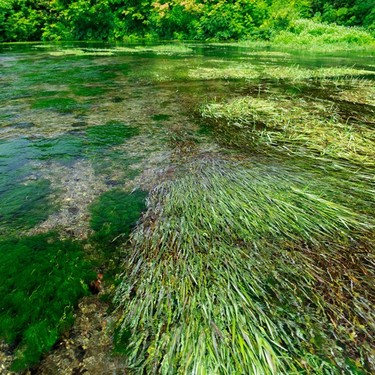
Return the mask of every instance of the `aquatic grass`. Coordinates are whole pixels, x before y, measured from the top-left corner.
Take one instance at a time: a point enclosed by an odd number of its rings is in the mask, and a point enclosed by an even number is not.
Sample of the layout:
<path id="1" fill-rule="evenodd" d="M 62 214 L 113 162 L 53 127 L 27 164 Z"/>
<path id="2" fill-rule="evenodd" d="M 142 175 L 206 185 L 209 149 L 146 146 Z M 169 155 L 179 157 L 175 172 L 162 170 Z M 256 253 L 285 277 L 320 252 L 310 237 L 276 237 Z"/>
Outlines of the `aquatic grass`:
<path id="1" fill-rule="evenodd" d="M 237 79 L 242 79 L 251 80 L 260 79 L 289 80 L 293 82 L 299 82 L 305 80 L 319 80 L 331 78 L 342 79 L 360 78 L 362 76 L 373 76 L 375 79 L 375 72 L 370 70 L 360 69 L 345 67 L 336 67 L 311 69 L 302 67 L 297 65 L 293 66 L 286 66 L 263 64 L 239 63 L 230 63 L 226 66 L 216 67 L 199 67 L 189 70 L 189 77 L 192 79 L 206 80 L 211 79 L 226 79 L 230 80 Z"/>
<path id="2" fill-rule="evenodd" d="M 333 104 L 327 108 L 327 104 L 295 98 L 292 100 L 280 97 L 256 98 L 248 96 L 237 98 L 221 103 L 210 103 L 201 107 L 201 114 L 203 118 L 213 120 L 216 133 L 220 134 L 221 139 L 229 144 L 242 145 L 242 147 L 279 146 L 286 148 L 291 152 L 300 152 L 301 148 L 310 150 L 321 155 L 345 159 L 363 165 L 374 165 L 375 155 L 374 129 L 360 124 L 355 125 L 341 122 Z"/>
<path id="3" fill-rule="evenodd" d="M 190 54 L 194 51 L 189 46 L 182 44 L 162 44 L 160 45 L 151 45 L 128 47 L 123 47 L 119 46 L 112 49 L 116 52 L 145 53 L 154 53 L 158 55 L 169 55 Z"/>
<path id="4" fill-rule="evenodd" d="M 94 274 L 90 269 L 90 265 L 83 260 L 83 249 L 75 242 L 58 240 L 55 232 L 41 235 L 19 238 L 10 238 L 0 241 L 0 253 L 1 257 L 0 270 L 3 279 L 0 285 L 0 337 L 13 347 L 15 351 L 15 359 L 12 366 L 12 371 L 20 371 L 38 363 L 41 357 L 51 349 L 61 335 L 69 329 L 74 319 L 74 309 L 79 299 L 88 293 L 87 283 L 94 278 Z"/>
<path id="5" fill-rule="evenodd" d="M 73 48 L 71 49 L 66 49 L 55 51 L 51 51 L 47 53 L 52 56 L 56 57 L 73 56 L 81 56 L 79 57 L 86 56 L 112 56 L 115 54 L 111 51 L 103 50 L 89 50 L 77 48 Z"/>
<path id="6" fill-rule="evenodd" d="M 254 162 L 245 167 L 238 163 L 219 161 L 188 163 L 177 179 L 160 184 L 150 195 L 148 209 L 141 224 L 132 235 L 132 252 L 124 255 L 124 271 L 115 301 L 123 312 L 119 326 L 119 338 L 126 349 L 126 360 L 130 369 L 140 372 L 168 374 L 186 373 L 205 374 L 272 374 L 289 373 L 339 374 L 353 367 L 359 373 L 366 368 L 374 344 L 371 334 L 375 318 L 369 299 L 373 290 L 371 285 L 373 254 L 349 249 L 350 240 L 374 228 L 371 220 L 340 204 L 322 198 L 318 188 L 330 189 L 312 180 L 301 171 Z M 356 348 L 356 335 L 369 341 L 363 348 Z M 329 273 L 338 263 L 342 273 Z M 358 280 L 353 290 L 350 283 L 353 279 Z M 346 299 L 339 297 L 341 292 L 346 294 Z"/>
<path id="7" fill-rule="evenodd" d="M 130 47 L 125 47 L 119 46 L 111 48 L 70 48 L 47 52 L 52 56 L 60 57 L 69 55 L 74 56 L 112 56 L 116 54 L 123 53 L 154 53 L 158 55 L 190 54 L 194 51 L 189 47 L 184 45 L 168 44 L 163 45 L 138 46 Z"/>

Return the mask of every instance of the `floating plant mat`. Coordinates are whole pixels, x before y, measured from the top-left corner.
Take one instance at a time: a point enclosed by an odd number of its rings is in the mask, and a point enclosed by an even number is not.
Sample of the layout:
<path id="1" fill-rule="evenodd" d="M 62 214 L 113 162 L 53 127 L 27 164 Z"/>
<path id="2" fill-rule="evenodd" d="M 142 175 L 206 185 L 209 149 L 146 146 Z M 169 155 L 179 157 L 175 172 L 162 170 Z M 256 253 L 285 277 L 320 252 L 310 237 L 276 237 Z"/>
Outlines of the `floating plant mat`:
<path id="1" fill-rule="evenodd" d="M 357 214 L 352 208 L 321 197 L 321 191 L 338 189 L 322 181 L 312 179 L 308 172 L 294 168 L 251 162 L 246 167 L 237 162 L 207 161 L 185 165 L 181 177 L 158 186 L 151 194 L 149 208 L 142 225 L 132 234 L 133 252 L 124 256 L 124 272 L 116 300 L 123 311 L 119 334 L 121 345 L 127 348 L 125 359 L 131 368 L 150 373 L 237 373 L 260 374 L 289 373 L 338 373 L 351 369 L 370 369 L 375 321 L 373 302 L 374 253 L 364 244 L 373 227 L 373 221 L 365 215 Z"/>

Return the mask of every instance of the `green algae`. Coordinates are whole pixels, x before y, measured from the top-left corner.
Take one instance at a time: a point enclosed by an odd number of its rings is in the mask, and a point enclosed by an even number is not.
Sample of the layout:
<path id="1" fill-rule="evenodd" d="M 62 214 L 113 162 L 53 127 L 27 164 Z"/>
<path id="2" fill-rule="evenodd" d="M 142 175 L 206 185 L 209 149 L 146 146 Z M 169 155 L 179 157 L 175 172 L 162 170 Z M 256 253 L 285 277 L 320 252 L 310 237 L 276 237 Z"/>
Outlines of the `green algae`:
<path id="1" fill-rule="evenodd" d="M 101 86 L 81 85 L 71 85 L 71 90 L 75 95 L 80 96 L 87 97 L 98 96 L 104 94 L 107 90 L 106 88 Z"/>
<path id="2" fill-rule="evenodd" d="M 59 97 L 55 98 L 43 98 L 35 100 L 31 107 L 34 109 L 46 109 L 53 110 L 59 112 L 65 113 L 66 112 L 72 112 L 77 109 L 81 106 L 75 99 L 71 98 L 62 97 Z"/>
<path id="3" fill-rule="evenodd" d="M 145 200 L 147 196 L 146 192 L 139 190 L 129 193 L 117 189 L 113 189 L 106 193 L 102 194 L 98 200 L 90 207 L 91 215 L 90 225 L 94 232 L 92 239 L 102 243 L 114 245 L 124 241 L 129 235 L 131 231 L 139 219 L 141 214 L 145 209 Z"/>
<path id="4" fill-rule="evenodd" d="M 105 176 L 111 179 L 106 182 L 109 184 L 120 184 L 133 179 L 141 173 L 140 169 L 134 166 L 145 160 L 140 156 L 131 156 L 127 150 L 119 149 L 121 150 L 113 149 L 108 150 L 104 150 L 99 157 L 95 158 L 95 163 L 93 163 L 93 167 L 96 174 Z M 117 176 L 115 180 L 110 177 L 114 175 Z"/>
<path id="5" fill-rule="evenodd" d="M 27 146 L 30 149 L 34 159 L 64 163 L 69 163 L 81 158 L 97 159 L 101 160 L 103 153 L 108 153 L 111 147 L 122 144 L 128 139 L 140 133 L 138 129 L 118 121 L 110 121 L 103 125 L 85 127 L 79 131 L 73 131 L 69 133 L 65 133 L 59 136 L 50 138 L 42 138 L 34 140 L 30 140 Z"/>
<path id="6" fill-rule="evenodd" d="M 56 239 L 56 233 L 19 238 L 11 238 L 0 242 L 0 255 L 2 260 L 0 264 L 0 270 L 3 280 L 0 286 L 0 337 L 15 348 L 15 359 L 12 370 L 19 371 L 37 363 L 43 354 L 50 350 L 62 333 L 69 329 L 74 319 L 73 311 L 79 299 L 88 293 L 87 283 L 95 277 L 89 264 L 83 260 L 83 251 L 81 246 L 71 241 L 63 241 Z"/>
<path id="7" fill-rule="evenodd" d="M 15 183 L 21 181 L 27 177 L 32 171 L 29 165 L 30 160 L 36 157 L 38 153 L 30 147 L 30 141 L 24 138 L 18 138 L 10 140 L 0 141 L 0 193 L 2 193 Z"/>
<path id="8" fill-rule="evenodd" d="M 32 143 L 33 148 L 34 148 L 38 151 L 38 155 L 37 159 L 42 160 L 50 160 L 62 162 L 64 163 L 73 161 L 85 155 L 85 143 L 83 137 L 72 134 L 65 134 L 61 136 L 53 138 L 44 138 L 37 140 Z"/>
<path id="9" fill-rule="evenodd" d="M 105 147 L 117 145 L 124 143 L 128 139 L 134 136 L 139 134 L 139 130 L 126 124 L 119 121 L 114 121 L 114 120 L 106 123 L 105 125 L 88 127 L 86 130 L 87 139 L 91 147 Z"/>
<path id="10" fill-rule="evenodd" d="M 152 118 L 155 121 L 163 121 L 168 120 L 173 116 L 166 114 L 155 114 L 157 115 L 153 115 Z"/>
<path id="11" fill-rule="evenodd" d="M 51 189 L 49 181 L 45 180 L 39 180 L 37 181 L 29 181 L 24 183 L 20 183 L 0 194 L 0 235 L 1 237 L 1 232 L 8 233 L 16 232 L 20 230 L 28 229 L 45 220 L 53 210 L 53 206 L 50 200 Z"/>

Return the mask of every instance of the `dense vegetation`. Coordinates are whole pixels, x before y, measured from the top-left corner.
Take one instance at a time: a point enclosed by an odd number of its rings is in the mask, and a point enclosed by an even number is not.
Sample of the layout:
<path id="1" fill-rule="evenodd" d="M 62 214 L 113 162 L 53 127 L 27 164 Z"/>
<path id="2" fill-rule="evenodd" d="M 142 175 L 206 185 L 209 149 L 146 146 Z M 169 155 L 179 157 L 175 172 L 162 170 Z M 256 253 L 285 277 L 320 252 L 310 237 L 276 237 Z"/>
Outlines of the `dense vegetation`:
<path id="1" fill-rule="evenodd" d="M 57 234 L 44 234 L 18 239 L 14 238 L 0 241 L 0 250 L 1 260 L 0 269 L 3 279 L 0 288 L 0 300 L 2 301 L 0 309 L 0 336 L 15 349 L 16 361 L 12 364 L 15 370 L 23 369 L 25 366 L 37 363 L 42 355 L 52 348 L 63 331 L 68 330 L 74 319 L 73 314 L 74 308 L 80 298 L 88 292 L 87 282 L 94 277 L 89 264 L 82 259 L 83 250 L 80 245 L 71 241 L 62 241 L 55 238 Z"/>
<path id="2" fill-rule="evenodd" d="M 346 26 L 361 26 L 373 33 L 375 32 L 375 12 L 372 0 L 301 0 L 297 1 L 273 0 L 233 0 L 229 1 L 219 0 L 181 0 L 159 1 L 145 0 L 141 1 L 123 0 L 0 0 L 0 41 L 70 40 L 121 40 L 128 37 L 165 38 L 204 40 L 210 39 L 223 40 L 245 38 L 272 40 L 283 29 L 294 33 L 295 26 L 294 22 L 301 18 L 312 19 L 317 22 L 333 23 Z"/>

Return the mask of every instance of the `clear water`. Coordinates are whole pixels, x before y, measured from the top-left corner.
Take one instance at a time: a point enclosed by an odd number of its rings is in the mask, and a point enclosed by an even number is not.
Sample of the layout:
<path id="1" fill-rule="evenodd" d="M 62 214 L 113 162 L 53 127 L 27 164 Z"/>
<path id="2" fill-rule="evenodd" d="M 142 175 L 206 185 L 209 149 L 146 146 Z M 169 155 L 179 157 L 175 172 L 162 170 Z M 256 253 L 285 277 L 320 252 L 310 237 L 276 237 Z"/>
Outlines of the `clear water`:
<path id="1" fill-rule="evenodd" d="M 375 115 L 375 93 L 370 84 L 375 80 L 373 57 L 367 54 L 320 54 L 273 50 L 265 50 L 216 45 L 182 45 L 135 46 L 72 43 L 59 45 L 37 44 L 0 44 L 0 241 L 56 230 L 61 236 L 79 240 L 84 244 L 98 242 L 101 247 L 113 242 L 113 234 L 118 239 L 122 223 L 129 222 L 127 233 L 144 205 L 127 196 L 134 191 L 141 202 L 152 187 L 162 180 L 171 178 L 179 167 L 192 160 L 207 157 L 213 158 L 226 156 L 248 160 L 255 157 L 264 158 L 268 171 L 278 167 L 281 159 L 292 167 L 298 164 L 309 169 L 329 184 L 343 174 L 341 190 L 355 200 L 357 185 L 347 183 L 353 177 L 362 178 L 365 189 L 357 201 L 357 211 L 370 212 L 374 202 L 368 194 L 371 179 L 368 168 L 345 162 L 345 174 L 339 165 L 333 175 L 327 174 L 324 156 L 310 160 L 298 158 L 288 159 L 289 155 L 254 155 L 254 151 L 233 147 L 222 140 L 200 115 L 199 109 L 204 104 L 247 95 L 257 98 L 289 97 L 297 103 L 320 103 L 323 108 L 335 107 L 335 115 L 349 126 L 360 126 L 373 130 Z M 87 246 L 87 254 L 97 268 L 114 261 L 108 253 L 98 261 Z M 336 69 L 327 74 L 325 86 L 313 79 L 313 74 Z M 348 86 L 342 85 L 342 80 L 348 80 Z M 366 83 L 363 87 L 358 84 L 362 80 Z"/>
<path id="2" fill-rule="evenodd" d="M 92 44 L 50 45 L 16 45 L 1 45 L 0 50 L 0 219 L 0 236 L 43 231 L 56 228 L 84 238 L 88 235 L 88 207 L 100 194 L 115 188 L 130 190 L 137 188 L 148 189 L 157 181 L 160 174 L 188 156 L 209 150 L 218 150 L 219 146 L 201 128 L 202 123 L 197 116 L 197 109 L 202 103 L 257 90 L 273 92 L 276 86 L 261 77 L 250 82 L 245 79 L 208 78 L 194 73 L 246 64 L 265 69 L 275 67 L 298 67 L 308 69 L 335 67 L 374 70 L 371 57 L 345 54 L 333 56 L 253 50 L 226 46 L 189 45 L 186 49 L 146 50 L 132 45 L 133 52 L 125 47 Z"/>

